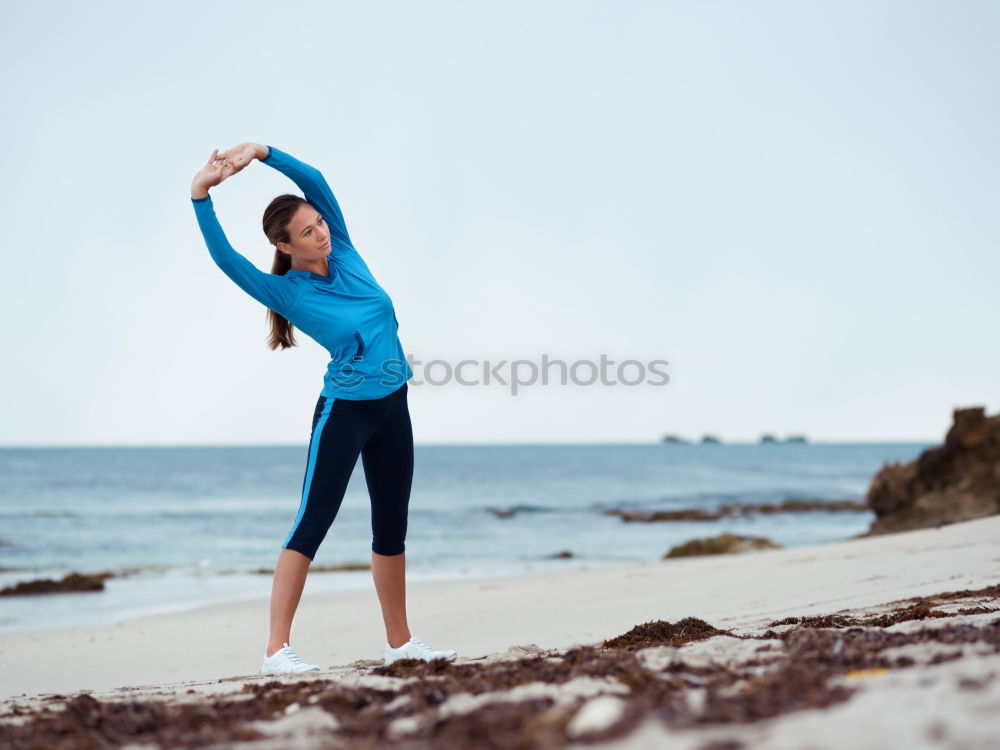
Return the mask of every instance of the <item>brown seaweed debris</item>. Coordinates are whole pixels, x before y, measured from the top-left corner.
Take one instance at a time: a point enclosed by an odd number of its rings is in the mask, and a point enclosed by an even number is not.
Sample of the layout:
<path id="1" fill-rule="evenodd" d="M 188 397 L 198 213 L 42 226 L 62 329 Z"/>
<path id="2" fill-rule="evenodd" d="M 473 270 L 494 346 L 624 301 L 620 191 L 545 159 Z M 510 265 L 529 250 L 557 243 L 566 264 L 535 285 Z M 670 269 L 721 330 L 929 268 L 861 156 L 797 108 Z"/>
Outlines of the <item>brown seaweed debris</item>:
<path id="1" fill-rule="evenodd" d="M 704 710 L 696 718 L 697 724 L 747 723 L 775 717 L 784 713 L 806 709 L 823 708 L 847 700 L 856 689 L 840 685 L 829 685 L 831 676 L 854 669 L 853 654 L 838 661 L 834 655 L 836 646 L 825 631 L 801 631 L 801 638 L 790 637 L 786 640 L 787 656 L 779 662 L 779 666 L 760 674 L 747 676 L 737 690 L 731 690 L 725 683 L 713 682 L 707 688 Z M 845 666 L 845 662 L 850 662 L 853 666 Z"/>
<path id="2" fill-rule="evenodd" d="M 105 589 L 104 581 L 108 578 L 115 577 L 113 572 L 104 572 L 92 574 L 83 574 L 72 572 L 58 580 L 50 579 L 39 579 L 31 581 L 20 582 L 15 585 L 6 587 L 0 591 L 0 596 L 30 595 L 56 593 L 67 593 L 101 591 Z"/>
<path id="3" fill-rule="evenodd" d="M 0 721 L 0 746 L 14 750 L 117 748 L 125 746 L 199 747 L 270 737 L 270 747 L 282 746 L 277 734 L 258 732 L 306 708 L 330 719 L 317 729 L 316 746 L 415 750 L 483 748 L 560 749 L 575 741 L 613 741 L 627 736 L 646 718 L 658 719 L 672 730 L 751 723 L 805 709 L 818 709 L 848 700 L 859 687 L 844 683 L 854 674 L 917 666 L 909 655 L 886 653 L 888 649 L 915 643 L 986 644 L 1000 654 L 1000 616 L 987 623 L 942 622 L 907 633 L 868 625 L 831 628 L 802 626 L 777 634 L 735 636 L 696 618 L 645 623 L 599 646 L 589 645 L 517 659 L 484 663 L 404 660 L 371 669 L 367 674 L 401 678 L 392 688 L 317 679 L 247 683 L 239 693 L 208 695 L 185 702 L 134 698 L 103 702 L 87 694 L 45 702 L 44 707 L 13 710 Z M 665 665 L 636 653 L 637 648 L 702 640 L 716 636 L 780 639 L 782 646 L 757 655 L 686 664 L 682 648 Z M 573 679 L 601 677 L 623 709 L 612 721 L 580 736 L 569 731 L 575 716 L 593 699 L 560 687 Z M 992 588 L 927 599 L 973 600 L 981 607 L 998 599 Z M 966 650 L 935 653 L 920 669 L 962 657 Z M 507 692 L 530 683 L 544 683 L 546 691 Z M 982 689 L 977 679 L 961 689 Z M 941 612 L 942 619 L 958 614 Z"/>
<path id="4" fill-rule="evenodd" d="M 720 630 L 702 620 L 692 617 L 686 617 L 674 623 L 662 620 L 652 621 L 634 627 L 625 634 L 603 641 L 601 648 L 619 648 L 631 650 L 663 645 L 680 646 L 688 642 L 704 640 L 717 635 L 733 636 L 731 632 Z"/>
<path id="5" fill-rule="evenodd" d="M 911 604 L 893 609 L 887 613 L 862 617 L 840 614 L 817 616 L 789 617 L 768 623 L 768 627 L 787 625 L 795 625 L 801 628 L 887 627 L 903 621 L 949 617 L 957 615 L 978 614 L 1000 611 L 997 607 L 980 606 L 961 609 L 955 612 L 946 612 L 933 609 L 933 607 L 957 599 L 976 599 L 993 600 L 1000 599 L 1000 583 L 975 590 L 964 590 L 956 592 L 944 592 L 926 597 L 914 597 L 908 600 Z"/>
<path id="6" fill-rule="evenodd" d="M 532 750 L 536 748 L 561 748 L 566 746 L 566 726 L 573 712 L 555 706 L 552 699 L 542 698 L 511 702 L 500 702 L 488 704 L 469 713 L 436 720 L 426 731 L 418 745 L 407 741 L 405 748 L 498 748 L 516 750 Z"/>
<path id="7" fill-rule="evenodd" d="M 563 653 L 536 656 L 487 664 L 457 663 L 440 660 L 425 662 L 414 659 L 401 659 L 389 665 L 373 667 L 370 673 L 384 676 L 434 678 L 434 686 L 446 692 L 454 690 L 475 695 L 503 690 L 534 682 L 561 684 L 580 677 L 609 678 L 627 682 L 631 674 L 642 669 L 634 657 L 626 653 L 627 649 L 608 652 L 590 645 L 572 647 Z M 406 685 L 401 690 L 408 691 Z"/>
<path id="8" fill-rule="evenodd" d="M 956 591 L 943 592 L 922 598 L 929 601 L 934 600 L 941 602 L 957 599 L 975 598 L 996 599 L 1000 599 L 1000 584 L 996 584 L 974 590 L 967 589 Z"/>
<path id="9" fill-rule="evenodd" d="M 890 648 L 916 643 L 936 642 L 945 644 L 984 643 L 991 645 L 1000 654 L 1000 618 L 982 626 L 964 623 L 937 628 L 924 628 L 911 633 L 888 632 L 878 628 L 851 628 L 845 631 L 818 629 L 794 629 L 777 636 L 785 642 L 786 654 L 775 668 L 749 678 L 735 691 L 720 692 L 716 684 L 709 684 L 704 711 L 696 718 L 699 724 L 755 721 L 806 708 L 820 708 L 848 699 L 855 689 L 831 683 L 831 678 L 876 669 L 897 669 L 914 666 L 913 659 L 904 655 L 889 659 L 882 652 Z M 938 654 L 929 663 L 934 664 L 962 656 Z"/>
<path id="10" fill-rule="evenodd" d="M 158 701 L 99 701 L 88 693 L 81 693 L 68 700 L 59 711 L 48 708 L 35 711 L 29 723 L 21 724 L 0 723 L 0 746 L 14 750 L 105 750 L 138 741 L 154 741 L 164 747 L 192 747 L 219 742 L 263 737 L 260 733 L 242 725 L 242 720 L 253 715 L 247 702 L 223 698 L 205 704 L 189 705 L 173 705 Z M 239 707 L 237 711 L 226 710 L 231 706 Z"/>

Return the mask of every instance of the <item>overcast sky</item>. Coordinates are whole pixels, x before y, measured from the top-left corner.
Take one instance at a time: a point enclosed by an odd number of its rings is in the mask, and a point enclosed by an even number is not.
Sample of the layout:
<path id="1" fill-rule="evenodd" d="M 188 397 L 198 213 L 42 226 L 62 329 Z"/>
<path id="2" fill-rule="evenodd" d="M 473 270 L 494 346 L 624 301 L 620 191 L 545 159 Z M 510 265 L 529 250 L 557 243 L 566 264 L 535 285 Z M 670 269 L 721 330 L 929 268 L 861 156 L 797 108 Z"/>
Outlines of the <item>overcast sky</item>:
<path id="1" fill-rule="evenodd" d="M 509 385 L 416 384 L 442 375 L 416 367 L 408 398 L 417 443 L 655 441 L 667 433 L 737 441 L 802 432 L 814 440 L 940 440 L 956 406 L 1000 406 L 998 200 L 1000 4 L 989 2 L 380 2 L 242 2 L 55 2 L 5 3 L 1 43 L 4 157 L 0 299 L 6 327 L 0 445 L 305 443 L 329 354 L 302 333 L 294 350 L 268 350 L 265 309 L 226 277 L 209 257 L 190 203 L 190 180 L 212 151 L 248 141 L 271 144 L 323 170 L 339 201 L 354 243 L 394 302 L 404 350 L 417 361 L 584 360 L 666 360 L 667 385 L 525 385 L 514 396 Z M 220 221 L 237 249 L 266 271 L 274 254 L 259 226 L 265 205 L 295 185 L 265 164 L 256 163 L 212 191 Z"/>

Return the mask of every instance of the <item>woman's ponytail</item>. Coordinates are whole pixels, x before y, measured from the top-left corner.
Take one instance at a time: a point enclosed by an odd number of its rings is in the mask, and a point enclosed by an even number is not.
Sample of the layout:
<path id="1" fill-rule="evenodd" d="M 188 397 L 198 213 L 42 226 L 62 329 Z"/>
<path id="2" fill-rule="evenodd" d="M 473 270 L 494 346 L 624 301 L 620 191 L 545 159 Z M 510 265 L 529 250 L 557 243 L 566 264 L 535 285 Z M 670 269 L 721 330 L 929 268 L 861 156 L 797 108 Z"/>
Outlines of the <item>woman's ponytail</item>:
<path id="1" fill-rule="evenodd" d="M 283 194 L 272 200 L 265 210 L 262 223 L 264 232 L 270 243 L 276 248 L 271 273 L 284 276 L 291 267 L 291 256 L 277 248 L 279 242 L 290 242 L 290 236 L 287 227 L 292 218 L 302 204 L 309 204 L 302 196 L 291 194 Z M 268 309 L 267 315 L 270 326 L 268 344 L 270 349 L 289 348 L 296 345 L 294 334 L 294 326 L 285 318 L 273 310 Z"/>

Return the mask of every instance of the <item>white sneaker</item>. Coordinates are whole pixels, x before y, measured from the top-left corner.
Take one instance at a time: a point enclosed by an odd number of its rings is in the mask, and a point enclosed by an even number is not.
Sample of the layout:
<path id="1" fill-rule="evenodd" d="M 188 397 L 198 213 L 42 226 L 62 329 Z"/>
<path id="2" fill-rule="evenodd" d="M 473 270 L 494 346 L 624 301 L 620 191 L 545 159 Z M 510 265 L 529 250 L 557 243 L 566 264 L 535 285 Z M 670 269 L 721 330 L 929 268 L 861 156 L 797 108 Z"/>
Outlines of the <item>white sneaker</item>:
<path id="1" fill-rule="evenodd" d="M 260 674 L 271 674 L 294 673 L 312 671 L 320 671 L 321 667 L 317 665 L 308 663 L 301 659 L 286 641 L 281 649 L 270 656 L 265 656 L 260 670 Z"/>
<path id="2" fill-rule="evenodd" d="M 384 661 L 387 665 L 397 660 L 408 658 L 421 659 L 425 661 L 430 661 L 436 659 L 454 660 L 457 656 L 457 651 L 450 649 L 444 651 L 431 648 L 414 635 L 411 635 L 411 639 L 400 647 L 394 648 L 387 643 L 384 652 Z"/>

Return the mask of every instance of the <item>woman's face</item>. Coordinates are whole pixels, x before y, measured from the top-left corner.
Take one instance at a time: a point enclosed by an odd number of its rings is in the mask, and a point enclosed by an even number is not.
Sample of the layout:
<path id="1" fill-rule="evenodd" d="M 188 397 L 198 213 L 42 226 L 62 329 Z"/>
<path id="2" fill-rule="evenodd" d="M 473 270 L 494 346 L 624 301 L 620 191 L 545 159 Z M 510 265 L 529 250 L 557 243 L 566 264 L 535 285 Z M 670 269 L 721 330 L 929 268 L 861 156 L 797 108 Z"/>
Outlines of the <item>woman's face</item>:
<path id="1" fill-rule="evenodd" d="M 304 261 L 318 260 L 327 256 L 330 251 L 330 233 L 326 223 L 321 215 L 310 205 L 302 204 L 293 216 L 287 227 L 290 238 L 288 243 L 278 243 L 280 249 Z"/>

